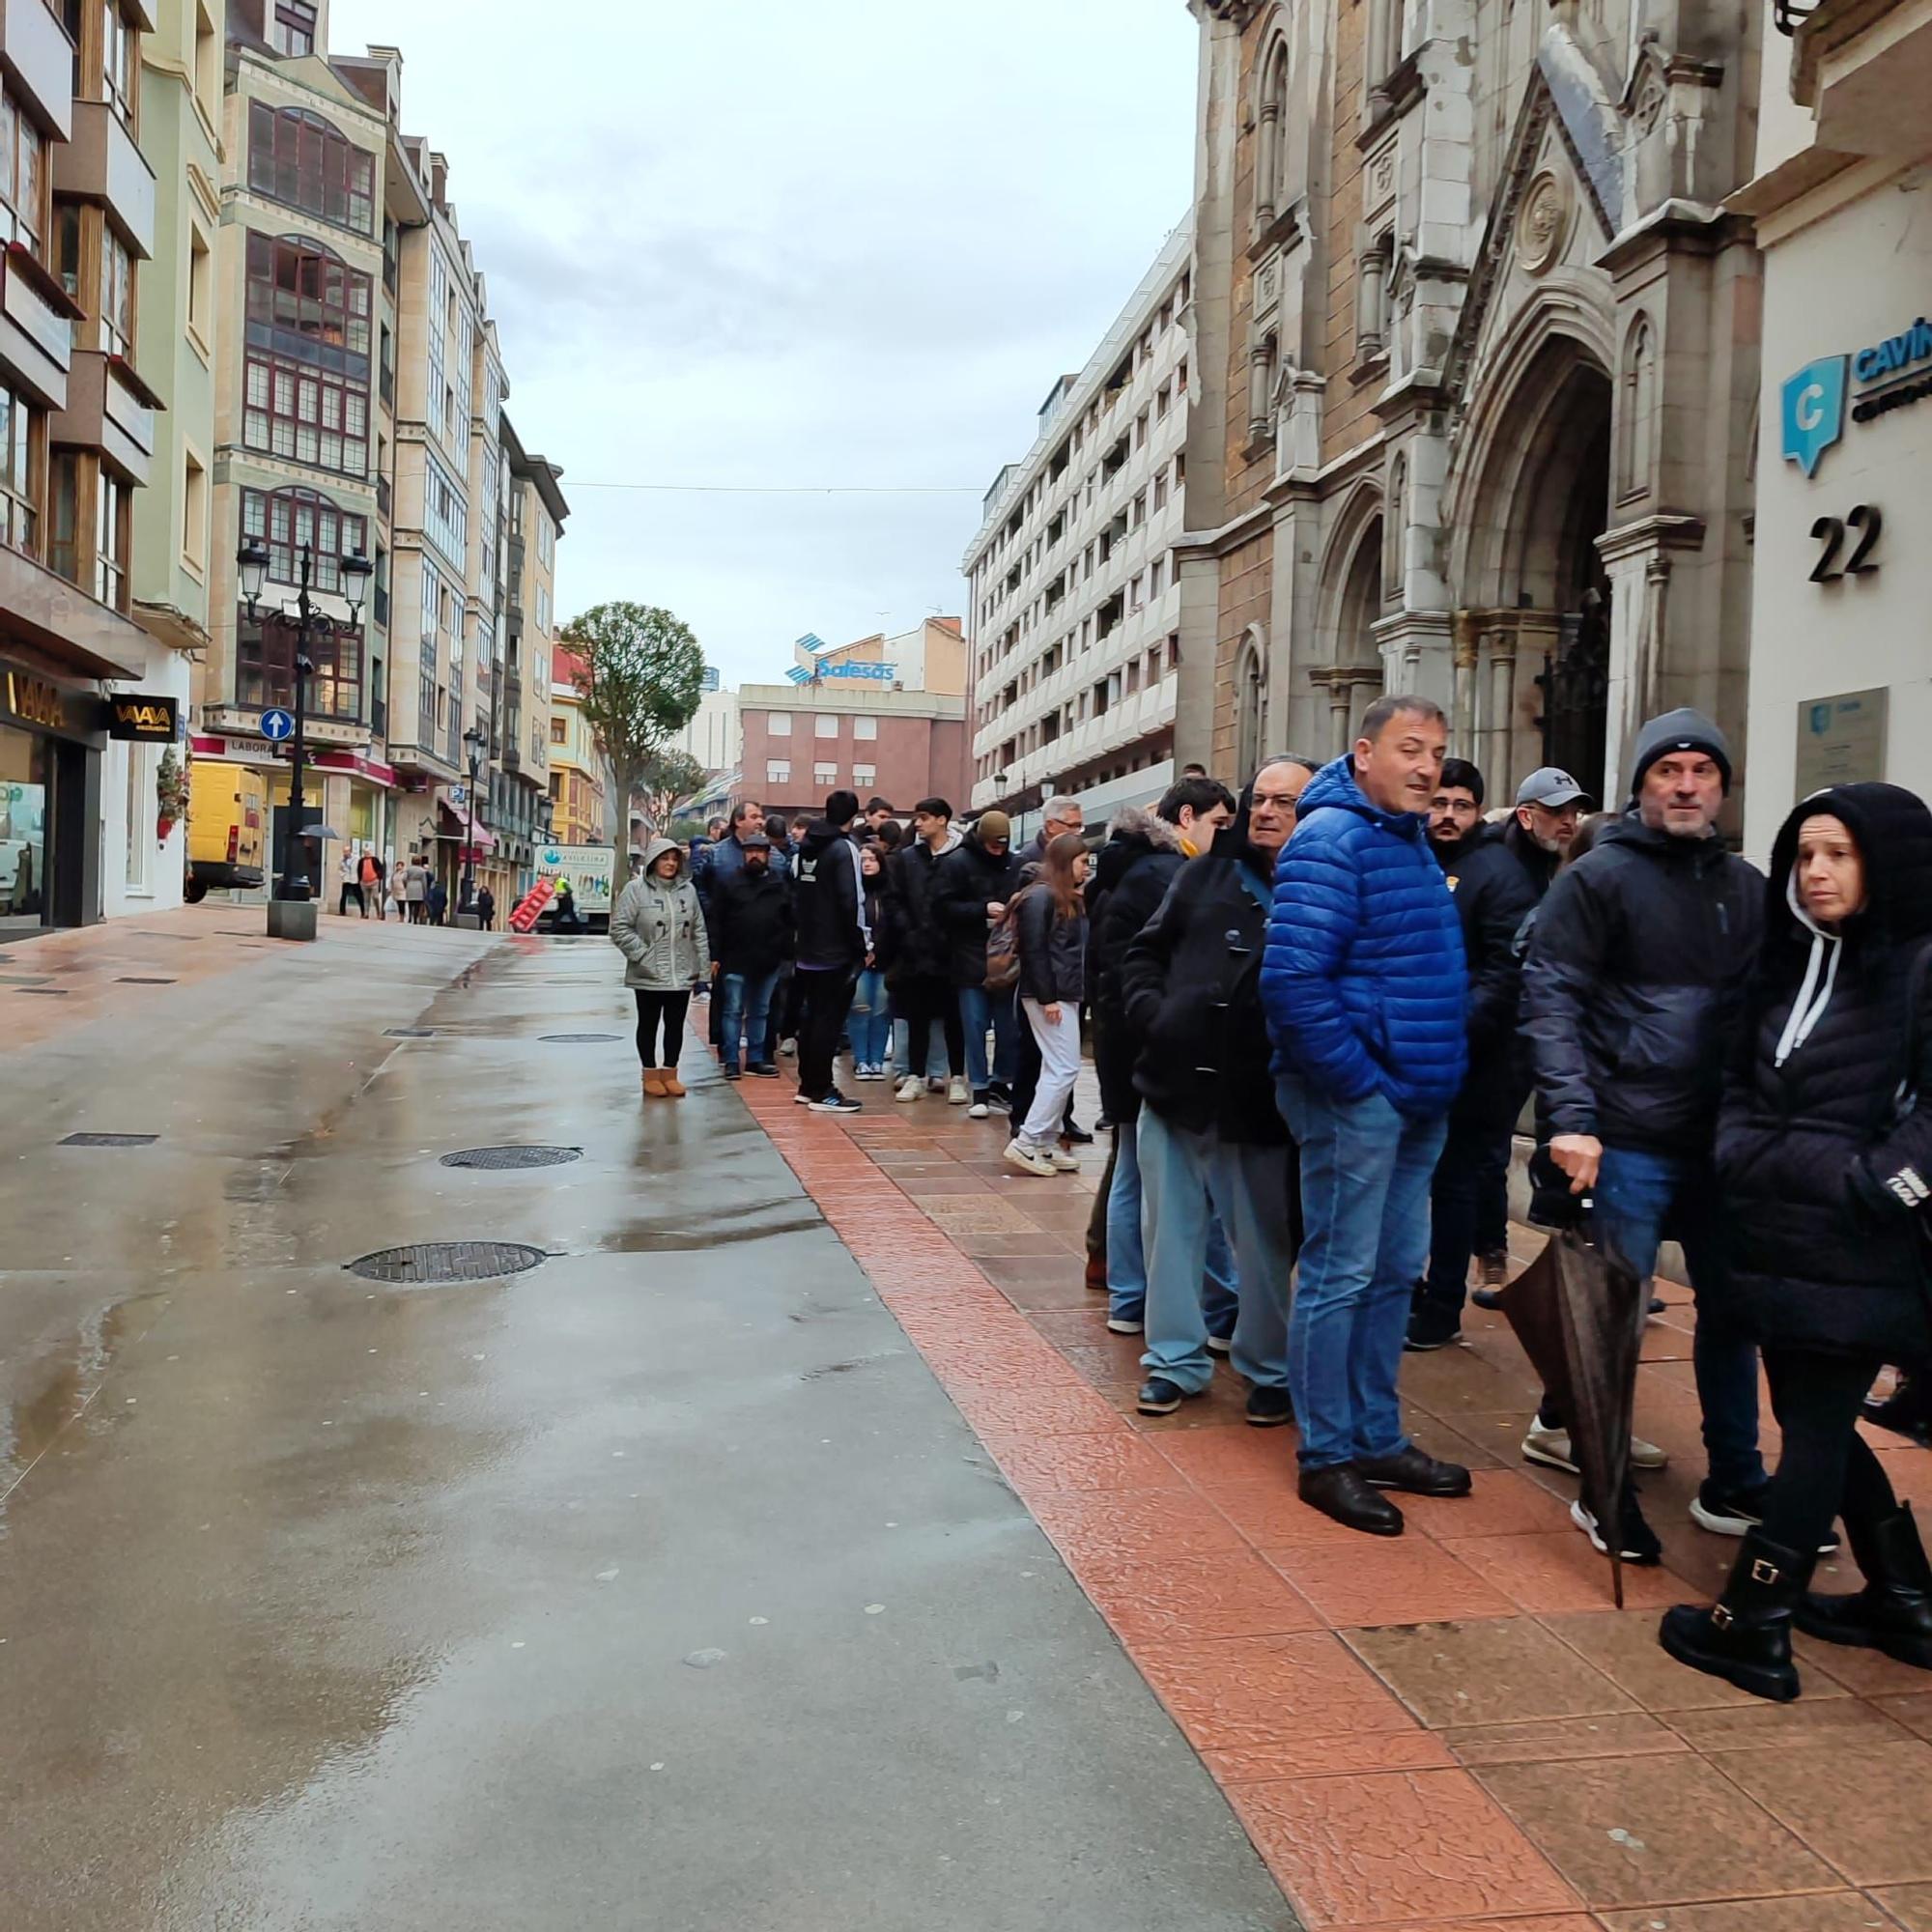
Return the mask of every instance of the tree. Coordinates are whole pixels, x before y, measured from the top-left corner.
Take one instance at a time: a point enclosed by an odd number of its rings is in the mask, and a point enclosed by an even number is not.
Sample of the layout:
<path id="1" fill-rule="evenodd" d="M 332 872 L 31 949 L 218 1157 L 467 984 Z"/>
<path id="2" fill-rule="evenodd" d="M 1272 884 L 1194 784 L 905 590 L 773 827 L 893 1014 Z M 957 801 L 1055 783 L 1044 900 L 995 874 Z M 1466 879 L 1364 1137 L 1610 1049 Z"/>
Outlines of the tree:
<path id="1" fill-rule="evenodd" d="M 678 802 L 691 797 L 704 786 L 708 774 L 695 758 L 675 748 L 660 748 L 648 756 L 634 796 L 640 800 L 655 831 L 667 831 Z"/>
<path id="2" fill-rule="evenodd" d="M 615 833 L 618 881 L 628 876 L 629 800 L 644 788 L 651 760 L 697 711 L 701 700 L 704 667 L 701 649 L 691 628 L 666 609 L 614 600 L 590 608 L 564 628 L 559 640 L 583 661 L 581 711 L 613 774 L 615 799 L 624 803 Z"/>

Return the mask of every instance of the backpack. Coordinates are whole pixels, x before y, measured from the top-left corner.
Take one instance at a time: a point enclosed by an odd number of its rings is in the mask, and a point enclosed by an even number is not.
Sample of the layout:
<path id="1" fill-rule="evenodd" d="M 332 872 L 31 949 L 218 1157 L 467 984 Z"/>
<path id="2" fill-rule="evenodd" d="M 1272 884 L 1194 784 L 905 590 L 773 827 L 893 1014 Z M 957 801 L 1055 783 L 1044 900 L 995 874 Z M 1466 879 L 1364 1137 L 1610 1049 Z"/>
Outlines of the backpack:
<path id="1" fill-rule="evenodd" d="M 986 944 L 986 966 L 983 982 L 986 992 L 1009 993 L 1016 987 L 1020 975 L 1018 907 L 1024 893 L 1015 893 L 1008 901 L 1002 914 L 989 927 Z"/>

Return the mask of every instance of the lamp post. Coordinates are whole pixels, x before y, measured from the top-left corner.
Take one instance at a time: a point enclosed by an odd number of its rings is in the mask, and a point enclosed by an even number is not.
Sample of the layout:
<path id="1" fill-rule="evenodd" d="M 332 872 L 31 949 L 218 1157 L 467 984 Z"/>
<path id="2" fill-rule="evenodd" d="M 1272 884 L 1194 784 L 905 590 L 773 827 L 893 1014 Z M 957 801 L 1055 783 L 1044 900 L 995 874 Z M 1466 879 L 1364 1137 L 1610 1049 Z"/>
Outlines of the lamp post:
<path id="1" fill-rule="evenodd" d="M 291 743 L 290 807 L 281 878 L 273 895 L 284 900 L 308 900 L 313 895 L 307 873 L 301 819 L 304 809 L 306 701 L 307 681 L 314 669 L 309 641 L 325 639 L 339 629 L 355 630 L 373 565 L 359 553 L 339 558 L 338 568 L 350 612 L 348 624 L 342 627 L 313 604 L 309 593 L 315 565 L 312 546 L 304 543 L 298 550 L 298 635 L 294 665 L 294 728 Z M 237 554 L 241 585 L 251 622 L 259 621 L 258 606 L 271 559 L 268 549 L 258 541 L 245 539 Z"/>
<path id="2" fill-rule="evenodd" d="M 469 790 L 468 794 L 469 829 L 459 897 L 459 913 L 471 912 L 474 907 L 474 880 L 476 796 L 482 753 L 487 744 L 485 736 L 473 724 L 463 738 L 468 754 Z"/>

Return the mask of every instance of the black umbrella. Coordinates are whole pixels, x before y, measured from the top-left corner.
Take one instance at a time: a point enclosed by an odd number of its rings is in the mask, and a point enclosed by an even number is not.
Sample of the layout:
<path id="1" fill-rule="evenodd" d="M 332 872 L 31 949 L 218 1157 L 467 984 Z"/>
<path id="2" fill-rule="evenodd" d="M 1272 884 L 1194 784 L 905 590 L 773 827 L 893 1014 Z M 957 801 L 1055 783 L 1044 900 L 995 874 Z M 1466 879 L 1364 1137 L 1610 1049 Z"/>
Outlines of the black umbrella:
<path id="1" fill-rule="evenodd" d="M 1501 1293 L 1500 1307 L 1546 1384 L 1549 1405 L 1565 1421 L 1579 1472 L 1582 1502 L 1601 1527 L 1609 1552 L 1615 1605 L 1623 1607 L 1619 1525 L 1628 1467 L 1637 1369 L 1648 1298 L 1642 1279 L 1612 1250 L 1589 1245 L 1578 1229 L 1566 1229 L 1552 1236 L 1540 1256 Z"/>

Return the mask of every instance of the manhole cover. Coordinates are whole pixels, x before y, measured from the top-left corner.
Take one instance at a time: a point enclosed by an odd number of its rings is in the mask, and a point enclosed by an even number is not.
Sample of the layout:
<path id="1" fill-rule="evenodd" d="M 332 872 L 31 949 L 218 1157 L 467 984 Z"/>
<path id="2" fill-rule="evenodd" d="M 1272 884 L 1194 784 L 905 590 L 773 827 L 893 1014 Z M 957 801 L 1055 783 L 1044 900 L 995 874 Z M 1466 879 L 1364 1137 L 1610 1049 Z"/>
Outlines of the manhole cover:
<path id="1" fill-rule="evenodd" d="M 157 985 L 177 983 L 176 979 L 161 977 L 130 976 L 119 976 L 116 983 Z"/>
<path id="2" fill-rule="evenodd" d="M 152 1145 L 159 1136 L 150 1133 L 121 1133 L 76 1132 L 66 1137 L 57 1144 L 66 1147 L 98 1148 L 126 1148 Z"/>
<path id="3" fill-rule="evenodd" d="M 403 1038 L 426 1038 L 435 1037 L 435 1030 L 431 1028 L 416 1027 L 385 1029 L 384 1037 Z"/>
<path id="4" fill-rule="evenodd" d="M 472 1170 L 498 1171 L 541 1168 L 572 1162 L 581 1157 L 582 1150 L 577 1148 L 538 1146 L 497 1146 L 480 1148 L 449 1153 L 441 1157 L 440 1164 L 448 1167 Z"/>
<path id="5" fill-rule="evenodd" d="M 373 1253 L 348 1264 L 348 1271 L 367 1279 L 405 1285 L 429 1285 L 489 1280 L 532 1269 L 547 1258 L 544 1250 L 526 1245 L 502 1242 L 447 1242 L 415 1244 Z"/>
<path id="6" fill-rule="evenodd" d="M 582 1043 L 605 1042 L 619 1039 L 622 1036 L 611 1033 L 593 1032 L 589 1033 L 567 1033 L 540 1036 L 540 1043 Z"/>

